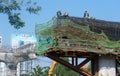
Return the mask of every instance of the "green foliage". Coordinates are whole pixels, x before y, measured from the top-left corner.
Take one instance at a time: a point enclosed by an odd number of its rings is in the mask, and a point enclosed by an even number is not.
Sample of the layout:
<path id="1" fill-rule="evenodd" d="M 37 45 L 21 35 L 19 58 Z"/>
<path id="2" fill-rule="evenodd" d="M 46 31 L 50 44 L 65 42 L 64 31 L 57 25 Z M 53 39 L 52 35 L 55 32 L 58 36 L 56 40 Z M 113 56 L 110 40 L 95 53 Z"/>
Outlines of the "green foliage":
<path id="1" fill-rule="evenodd" d="M 50 68 L 44 67 L 43 68 L 38 66 L 32 70 L 34 70 L 34 72 L 30 75 L 33 76 L 47 76 L 48 74 L 48 69 Z"/>
<path id="2" fill-rule="evenodd" d="M 43 74 L 42 69 L 43 68 L 41 68 L 38 66 L 32 70 L 34 70 L 34 73 L 31 75 L 36 76 L 41 76 Z"/>
<path id="3" fill-rule="evenodd" d="M 19 16 L 19 13 L 14 13 L 14 15 L 9 15 L 9 22 L 13 27 L 14 25 L 14 28 L 18 29 L 24 26 L 25 24 L 26 23 L 22 21 Z"/>
<path id="4" fill-rule="evenodd" d="M 25 76 L 47 76 L 48 75 L 49 67 L 42 67 L 38 66 L 35 68 L 33 68 L 33 72 L 28 74 L 23 75 Z"/>
<path id="5" fill-rule="evenodd" d="M 24 6 L 27 12 L 28 11 L 31 15 L 31 13 L 35 14 L 39 14 L 38 13 L 41 9 L 41 7 L 37 5 L 37 3 L 30 0 L 25 1 L 21 0 L 0 0 L 0 13 L 3 13 L 7 15 L 9 20 L 9 22 L 14 28 L 19 29 L 24 26 L 25 26 L 25 22 L 20 18 L 21 11 L 24 10 Z"/>
<path id="6" fill-rule="evenodd" d="M 35 26 L 35 31 L 37 39 L 38 43 L 37 41 L 35 48 L 37 56 L 38 55 L 43 55 L 44 52 L 48 50 L 48 48 L 52 47 L 53 45 L 54 47 L 54 36 L 53 38 L 54 34 L 54 33 L 53 29 L 54 31 L 53 27 L 50 26 L 53 26 L 53 20 L 50 20 L 50 21 L 44 24 L 38 25 Z"/>
<path id="7" fill-rule="evenodd" d="M 85 69 L 84 69 L 86 72 L 91 73 L 91 63 L 89 63 L 88 67 Z"/>

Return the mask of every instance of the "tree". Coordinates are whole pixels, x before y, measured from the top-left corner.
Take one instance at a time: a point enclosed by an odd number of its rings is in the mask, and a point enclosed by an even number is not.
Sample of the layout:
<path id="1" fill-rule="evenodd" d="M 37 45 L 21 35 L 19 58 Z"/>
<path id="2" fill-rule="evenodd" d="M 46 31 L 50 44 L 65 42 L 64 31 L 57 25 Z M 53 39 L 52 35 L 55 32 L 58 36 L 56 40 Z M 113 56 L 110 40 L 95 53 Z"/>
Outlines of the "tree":
<path id="1" fill-rule="evenodd" d="M 14 28 L 19 29 L 24 26 L 25 26 L 25 22 L 20 18 L 21 11 L 24 10 L 28 11 L 30 14 L 38 14 L 38 13 L 41 9 L 41 7 L 37 5 L 37 2 L 33 2 L 32 0 L 26 0 L 28 1 L 22 0 L 0 0 L 0 13 L 6 14 L 8 17 L 9 22 Z"/>
<path id="2" fill-rule="evenodd" d="M 51 67 L 43 67 L 43 76 L 48 76 L 48 72 L 50 68 Z"/>
<path id="3" fill-rule="evenodd" d="M 48 75 L 49 67 L 45 67 L 35 66 L 37 67 L 33 68 L 33 72 L 28 74 L 22 75 L 25 76 L 47 76 Z"/>
<path id="4" fill-rule="evenodd" d="M 43 69 L 41 67 L 37 66 L 36 68 L 33 68 L 34 72 L 33 71 L 32 76 L 42 76 L 43 75 L 43 71 L 42 73 Z"/>

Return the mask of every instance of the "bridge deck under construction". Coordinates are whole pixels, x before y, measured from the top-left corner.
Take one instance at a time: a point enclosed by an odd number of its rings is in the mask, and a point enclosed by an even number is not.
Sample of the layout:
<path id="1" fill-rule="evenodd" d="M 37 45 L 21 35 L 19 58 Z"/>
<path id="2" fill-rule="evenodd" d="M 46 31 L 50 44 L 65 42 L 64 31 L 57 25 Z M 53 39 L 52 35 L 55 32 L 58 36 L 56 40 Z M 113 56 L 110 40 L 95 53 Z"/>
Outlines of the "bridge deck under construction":
<path id="1" fill-rule="evenodd" d="M 75 17 L 61 17 L 53 19 L 48 22 L 44 24 L 38 25 L 36 25 L 36 29 L 35 29 L 38 42 L 38 46 L 36 46 L 37 54 L 38 55 L 43 55 L 48 57 L 66 66 L 83 75 L 84 76 L 94 76 L 97 71 L 98 73 L 98 66 L 99 56 L 103 55 L 110 56 L 114 56 L 114 60 L 119 63 L 120 47 L 120 23 L 118 22 L 114 22 L 101 20 L 93 19 L 87 19 Z M 91 73 L 89 73 L 80 68 L 83 66 L 90 61 L 91 61 L 91 65 L 92 69 Z M 67 62 L 62 59 L 62 57 L 67 57 L 72 58 L 72 63 Z M 85 58 L 84 62 L 78 63 L 78 58 Z"/>

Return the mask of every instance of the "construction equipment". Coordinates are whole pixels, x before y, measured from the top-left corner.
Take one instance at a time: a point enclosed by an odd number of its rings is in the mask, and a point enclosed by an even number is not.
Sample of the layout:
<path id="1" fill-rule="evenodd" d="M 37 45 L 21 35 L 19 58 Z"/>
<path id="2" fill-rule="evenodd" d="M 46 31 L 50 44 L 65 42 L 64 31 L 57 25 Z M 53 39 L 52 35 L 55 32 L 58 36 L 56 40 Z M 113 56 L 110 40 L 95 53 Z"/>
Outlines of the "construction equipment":
<path id="1" fill-rule="evenodd" d="M 53 61 L 48 73 L 48 76 L 52 76 L 53 74 L 53 71 L 57 63 L 56 61 Z M 55 76 L 57 75 L 55 74 L 53 75 Z"/>

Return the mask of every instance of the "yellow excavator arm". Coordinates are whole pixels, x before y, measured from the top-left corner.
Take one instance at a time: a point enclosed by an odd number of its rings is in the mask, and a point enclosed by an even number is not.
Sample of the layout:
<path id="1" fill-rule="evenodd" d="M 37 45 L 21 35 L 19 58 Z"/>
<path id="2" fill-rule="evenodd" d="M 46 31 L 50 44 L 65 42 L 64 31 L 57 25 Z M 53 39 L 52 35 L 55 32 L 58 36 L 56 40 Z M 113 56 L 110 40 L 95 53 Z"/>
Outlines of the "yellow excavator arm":
<path id="1" fill-rule="evenodd" d="M 56 67 L 54 66 L 58 63 L 55 61 L 53 61 L 51 66 L 49 70 L 49 74 L 48 72 L 49 76 L 52 76 L 54 68 Z M 56 74 L 53 75 L 56 76 Z"/>

